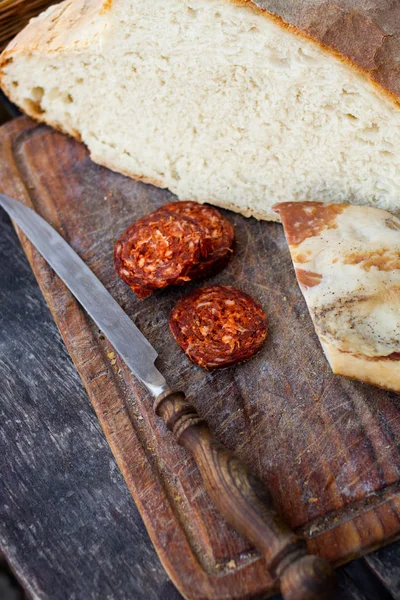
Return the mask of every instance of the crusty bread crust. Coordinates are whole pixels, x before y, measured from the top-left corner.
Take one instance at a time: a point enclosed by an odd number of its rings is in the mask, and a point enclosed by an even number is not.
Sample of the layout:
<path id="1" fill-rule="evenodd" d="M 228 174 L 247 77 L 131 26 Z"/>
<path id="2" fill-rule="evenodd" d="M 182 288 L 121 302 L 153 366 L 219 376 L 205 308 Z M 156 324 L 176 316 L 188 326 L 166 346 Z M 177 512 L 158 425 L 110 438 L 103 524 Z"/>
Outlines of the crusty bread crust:
<path id="1" fill-rule="evenodd" d="M 79 142 L 82 142 L 81 134 L 77 130 L 70 128 L 64 126 L 57 122 L 57 123 L 48 118 L 44 119 L 41 115 L 29 108 L 28 104 L 24 109 L 25 114 L 27 115 L 37 122 L 45 124 L 50 126 L 61 133 L 66 134 L 75 139 Z"/>
<path id="2" fill-rule="evenodd" d="M 366 77 L 371 83 L 373 87 L 400 107 L 400 79 L 397 74 L 399 56 L 397 49 L 400 45 L 400 7 L 394 7 L 390 10 L 381 6 L 381 0 L 374 0 L 377 7 L 371 8 L 366 12 L 363 0 L 338 0 L 327 4 L 324 0 L 320 0 L 320 4 L 301 2 L 294 0 L 224 0 L 230 3 L 251 8 L 254 12 L 270 19 L 293 34 L 307 39 Z M 385 47 L 390 43 L 391 50 L 385 54 Z M 384 28 L 390 26 L 390 32 Z"/>
<path id="3" fill-rule="evenodd" d="M 367 3 L 363 0 L 333 0 L 328 3 L 324 0 L 309 2 L 300 2 L 296 0 L 258 0 L 259 5 L 274 16 L 279 17 L 287 24 L 342 58 L 367 76 L 377 86 L 388 94 L 398 103 L 400 96 L 400 80 L 398 73 L 400 38 L 400 5 L 397 1 L 389 3 L 382 0 L 373 0 Z"/>
<path id="4" fill-rule="evenodd" d="M 164 189 L 168 188 L 167 184 L 161 180 L 157 180 L 122 169 L 120 167 L 109 161 L 105 161 L 102 157 L 92 154 L 91 157 L 94 162 L 105 167 L 129 177 L 129 178 Z M 259 213 L 249 210 L 247 214 L 243 209 L 233 204 L 227 203 L 229 202 L 220 203 L 211 198 L 208 198 L 203 201 L 234 212 L 237 212 L 245 216 L 252 216 L 257 219 L 261 220 L 265 220 L 267 215 L 268 221 L 280 222 L 279 216 L 274 211 Z M 196 198 L 196 201 L 202 203 L 201 199 Z M 187 198 L 178 198 L 181 200 L 187 200 Z M 55 128 L 60 129 L 59 127 L 55 126 Z M 50 125 L 54 127 L 54 123 Z"/>
<path id="5" fill-rule="evenodd" d="M 14 90 L 5 84 L 4 71 L 8 64 L 20 55 L 28 55 L 38 52 L 43 54 L 87 48 L 92 40 L 106 27 L 106 18 L 102 12 L 103 6 L 110 3 L 105 0 L 63 0 L 65 1 L 51 6 L 37 17 L 31 20 L 27 26 L 10 42 L 0 56 L 0 87 L 10 100 L 16 102 Z M 53 126 L 55 125 L 40 115 L 24 107 L 24 112 L 35 119 Z M 78 138 L 77 132 L 68 132 L 71 136 Z M 57 124 L 56 129 L 65 130 Z"/>
<path id="6" fill-rule="evenodd" d="M 11 41 L 1 55 L 0 67 L 12 57 L 22 54 L 29 54 L 39 50 L 42 54 L 86 48 L 97 34 L 103 31 L 106 26 L 107 16 L 102 10 L 103 6 L 107 4 L 106 0 L 64 0 L 63 2 L 51 6 L 37 17 L 31 20 L 27 26 Z"/>
<path id="7" fill-rule="evenodd" d="M 379 93 L 393 102 L 398 109 L 400 102 L 400 80 L 397 76 L 398 53 L 395 45 L 400 46 L 400 5 L 387 9 L 381 0 L 371 0 L 367 11 L 364 0 L 335 0 L 328 4 L 324 1 L 309 3 L 292 0 L 259 0 L 255 3 L 250 0 L 224 0 L 246 8 L 273 21 L 279 26 L 288 30 L 294 35 L 307 39 L 366 77 Z M 12 102 L 16 100 L 15 91 L 5 83 L 4 71 L 8 63 L 21 54 L 27 56 L 36 52 L 47 54 L 85 49 L 103 32 L 113 3 L 109 0 L 65 0 L 59 4 L 52 6 L 34 20 L 9 44 L 0 57 L 0 86 Z M 44 122 L 80 140 L 80 132 L 67 130 L 64 126 L 50 121 L 45 113 L 41 115 L 24 106 L 25 112 L 38 121 Z M 280 221 L 276 213 L 247 213 L 242 208 L 224 203 L 224 207 L 259 218 Z M 125 175 L 163 188 L 167 185 L 161 180 L 156 181 L 124 170 Z M 92 159 L 111 169 L 121 172 L 120 168 L 94 155 Z"/>
<path id="8" fill-rule="evenodd" d="M 327 4 L 325 0 L 310 3 L 293 0 L 224 0 L 234 4 L 248 7 L 256 13 L 272 20 L 278 25 L 289 30 L 295 35 L 305 37 L 367 77 L 373 86 L 396 104 L 400 106 L 400 80 L 398 73 L 400 38 L 400 4 L 394 3 L 389 9 L 383 0 L 372 0 L 366 9 L 364 0 L 335 0 Z M 0 85 L 12 101 L 12 90 L 5 88 L 2 72 L 7 63 L 19 54 L 29 54 L 38 49 L 43 53 L 49 53 L 61 50 L 82 48 L 88 45 L 91 38 L 105 27 L 107 15 L 112 7 L 112 0 L 65 0 L 59 4 L 51 7 L 22 30 L 10 43 L 1 55 L 0 62 Z"/>
<path id="9" fill-rule="evenodd" d="M 154 179 L 122 169 L 120 167 L 109 161 L 105 161 L 101 156 L 91 154 L 91 158 L 95 163 L 103 166 L 111 170 L 119 173 L 135 180 L 158 187 L 163 189 L 167 187 L 163 181 Z"/>

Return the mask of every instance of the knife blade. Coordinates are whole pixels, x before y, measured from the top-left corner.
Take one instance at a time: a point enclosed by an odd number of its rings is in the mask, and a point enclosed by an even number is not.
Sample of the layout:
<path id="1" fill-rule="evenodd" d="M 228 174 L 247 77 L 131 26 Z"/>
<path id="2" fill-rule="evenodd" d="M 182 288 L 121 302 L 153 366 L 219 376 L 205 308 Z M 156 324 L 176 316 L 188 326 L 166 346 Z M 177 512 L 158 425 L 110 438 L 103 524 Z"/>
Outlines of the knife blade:
<path id="1" fill-rule="evenodd" d="M 95 322 L 133 373 L 147 388 L 156 397 L 167 389 L 167 384 L 165 379 L 155 366 L 155 361 L 158 355 L 156 351 L 132 321 L 85 263 L 55 229 L 36 212 L 20 202 L 0 192 L 0 204 L 46 260 Z"/>
<path id="2" fill-rule="evenodd" d="M 243 462 L 214 439 L 205 421 L 198 415 L 194 406 L 187 401 L 183 392 L 172 392 L 165 379 L 155 366 L 156 351 L 84 262 L 61 236 L 37 213 L 15 199 L 0 193 L 0 204 L 43 256 L 103 332 L 131 370 L 155 397 L 154 408 L 156 414 L 162 418 L 177 440 L 194 458 L 209 496 L 225 519 L 260 550 L 272 575 L 280 580 L 282 594 L 285 600 L 315 600 L 330 598 L 335 586 L 335 576 L 329 563 L 320 557 L 306 554 L 304 541 L 295 534 L 284 521 L 274 505 L 271 497 L 263 482 L 255 477 Z"/>

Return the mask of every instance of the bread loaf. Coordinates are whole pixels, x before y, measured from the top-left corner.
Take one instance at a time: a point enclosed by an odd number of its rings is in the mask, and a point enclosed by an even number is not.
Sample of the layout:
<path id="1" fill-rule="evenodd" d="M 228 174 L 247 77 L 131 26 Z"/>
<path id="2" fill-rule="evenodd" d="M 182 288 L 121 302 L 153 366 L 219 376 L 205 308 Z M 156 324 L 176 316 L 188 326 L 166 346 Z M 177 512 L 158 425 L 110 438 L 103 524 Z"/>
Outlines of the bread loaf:
<path id="1" fill-rule="evenodd" d="M 373 205 L 395 213 L 400 211 L 400 73 L 400 4 L 383 0 L 341 0 L 333 1 L 263 0 L 260 6 L 241 0 L 65 0 L 32 21 L 5 50 L 1 59 L 1 86 L 10 99 L 31 116 L 52 125 L 84 141 L 94 161 L 132 177 L 172 190 L 179 198 L 207 202 L 262 219 L 278 219 L 271 207 L 278 202 L 312 200 Z"/>

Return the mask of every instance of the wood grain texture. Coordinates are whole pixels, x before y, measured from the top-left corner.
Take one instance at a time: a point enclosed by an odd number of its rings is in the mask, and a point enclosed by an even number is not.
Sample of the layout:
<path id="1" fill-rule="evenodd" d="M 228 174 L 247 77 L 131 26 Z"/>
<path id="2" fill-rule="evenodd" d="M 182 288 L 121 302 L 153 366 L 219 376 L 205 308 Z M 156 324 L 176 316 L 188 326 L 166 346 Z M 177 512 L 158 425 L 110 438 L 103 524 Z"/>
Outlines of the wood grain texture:
<path id="1" fill-rule="evenodd" d="M 182 600 L 160 564 L 135 505 L 117 466 L 77 372 L 68 354 L 10 222 L 4 212 L 0 210 L 0 391 L 0 548 L 31 600 Z M 0 600 L 15 600 L 3 595 L 0 582 Z"/>
<path id="2" fill-rule="evenodd" d="M 395 600 L 400 600 L 400 563 L 399 556 L 396 551 L 397 547 L 395 545 L 384 548 L 378 553 L 367 556 L 365 560 L 372 572 L 381 582 L 385 588 L 391 592 Z"/>
<path id="3" fill-rule="evenodd" d="M 112 247 L 120 232 L 133 220 L 173 198 L 170 193 L 137 183 L 92 164 L 81 145 L 43 126 L 37 126 L 24 117 L 3 128 L 1 139 L 1 190 L 31 204 L 62 233 L 126 310 L 160 353 L 159 368 L 169 375 L 172 386 L 184 389 L 202 417 L 206 417 L 217 437 L 237 453 L 266 484 L 290 525 L 307 536 L 309 549 L 339 564 L 399 536 L 399 416 L 396 395 L 333 376 L 324 359 L 295 280 L 281 227 L 226 213 L 237 230 L 238 252 L 228 269 L 212 281 L 236 285 L 259 299 L 270 318 L 270 337 L 262 352 L 247 364 L 217 373 L 207 373 L 189 363 L 170 339 L 167 327 L 168 311 L 185 290 L 170 290 L 140 303 L 115 276 L 112 265 Z M 184 595 L 191 598 L 257 598 L 272 590 L 272 583 L 257 553 L 216 514 L 205 493 L 192 460 L 174 442 L 170 433 L 153 415 L 150 400 L 133 379 L 67 291 L 28 243 L 22 242 L 68 348 L 81 375 L 104 430 L 165 567 Z"/>
<path id="4" fill-rule="evenodd" d="M 156 398 L 154 405 L 155 413 L 163 419 L 169 430 L 173 432 L 178 443 L 186 449 L 195 460 L 195 464 L 202 477 L 202 482 L 207 494 L 222 517 L 261 553 L 269 572 L 278 582 L 284 600 L 330 600 L 337 588 L 337 581 L 332 565 L 320 557 L 307 554 L 304 541 L 290 529 L 275 506 L 271 495 L 263 482 L 250 471 L 248 466 L 213 437 L 206 421 L 200 418 L 193 405 L 188 402 L 183 392 L 165 391 Z"/>
<path id="5" fill-rule="evenodd" d="M 137 510 L 109 448 L 82 384 L 63 343 L 11 224 L 4 212 L 0 210 L 0 320 L 2 335 L 0 339 L 0 379 L 7 384 L 2 391 L 0 408 L 0 547 L 32 600 L 181 600 L 182 596 L 173 587 L 157 558 Z M 337 569 L 340 586 L 334 600 L 392 600 L 400 596 L 400 582 L 391 576 L 400 563 L 400 541 Z M 376 573 L 366 566 L 366 561 L 374 560 Z M 377 578 L 386 581 L 391 592 Z M 47 493 L 51 487 L 51 503 Z"/>
<path id="6" fill-rule="evenodd" d="M 179 392 L 163 396 L 160 403 L 157 399 L 157 414 L 161 415 L 168 428 L 174 432 L 178 442 L 195 458 L 198 469 L 203 475 L 204 486 L 214 505 L 221 514 L 227 513 L 226 519 L 231 521 L 237 531 L 242 531 L 264 556 L 270 571 L 278 572 L 282 560 L 293 553 L 303 554 L 303 545 L 300 539 L 281 522 L 277 513 L 273 509 L 270 495 L 261 482 L 248 472 L 246 465 L 219 444 L 212 437 L 206 423 L 198 418 L 197 414 L 191 414 L 191 407 L 187 402 L 183 393 Z M 221 490 L 228 490 L 225 495 Z"/>

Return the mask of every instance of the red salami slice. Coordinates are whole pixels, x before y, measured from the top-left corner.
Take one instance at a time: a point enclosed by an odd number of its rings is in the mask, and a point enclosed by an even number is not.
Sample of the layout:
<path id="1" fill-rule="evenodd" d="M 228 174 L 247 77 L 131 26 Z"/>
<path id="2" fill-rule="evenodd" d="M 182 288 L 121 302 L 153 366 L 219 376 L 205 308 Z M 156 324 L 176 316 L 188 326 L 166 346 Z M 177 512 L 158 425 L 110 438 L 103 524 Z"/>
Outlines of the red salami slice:
<path id="1" fill-rule="evenodd" d="M 192 279 L 211 276 L 222 270 L 228 263 L 233 253 L 234 244 L 235 238 L 233 229 L 231 225 L 222 215 L 218 210 L 210 206 L 191 201 L 179 201 L 165 205 L 159 209 L 160 213 L 166 211 L 181 215 L 192 219 L 206 231 L 211 240 L 211 249 L 206 259 L 193 268 L 189 274 Z"/>
<path id="2" fill-rule="evenodd" d="M 156 289 L 162 288 L 174 284 L 181 284 L 190 280 L 189 271 L 203 258 L 207 257 L 211 246 L 210 239 L 203 228 L 191 219 L 168 212 L 156 212 L 142 218 L 137 221 L 127 229 L 115 246 L 114 255 L 115 267 L 119 275 L 132 289 L 139 298 L 146 298 Z"/>
<path id="3" fill-rule="evenodd" d="M 255 354 L 262 346 L 266 338 L 268 328 L 266 316 L 258 302 L 247 294 L 233 287 L 216 285 L 198 289 L 190 293 L 181 299 L 172 311 L 169 322 L 171 331 L 175 339 L 191 361 L 207 369 L 222 368 L 246 360 Z"/>

